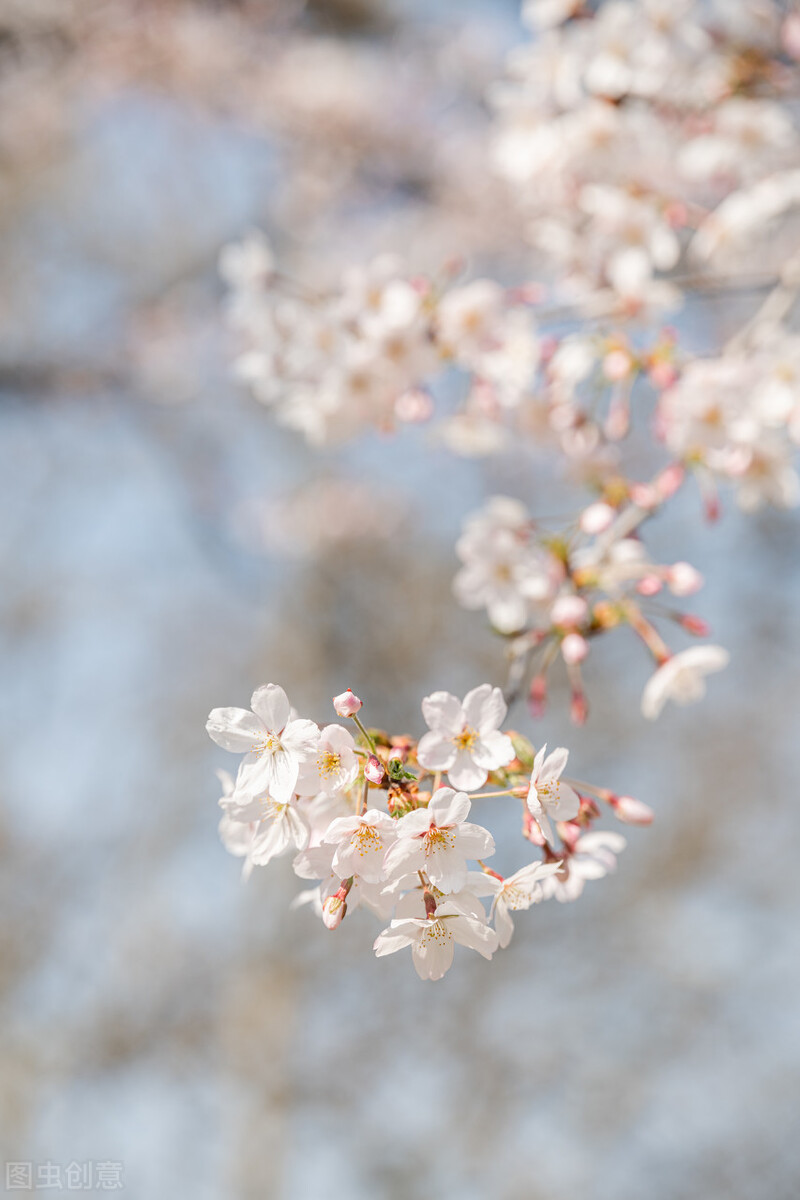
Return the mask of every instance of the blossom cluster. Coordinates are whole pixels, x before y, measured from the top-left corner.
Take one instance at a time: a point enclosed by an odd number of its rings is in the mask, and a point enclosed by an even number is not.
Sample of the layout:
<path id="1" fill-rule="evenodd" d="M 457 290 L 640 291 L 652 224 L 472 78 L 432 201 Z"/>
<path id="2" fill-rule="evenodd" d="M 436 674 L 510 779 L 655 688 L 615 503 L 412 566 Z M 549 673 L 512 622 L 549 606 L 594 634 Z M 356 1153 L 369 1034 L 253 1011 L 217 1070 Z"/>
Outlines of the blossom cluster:
<path id="1" fill-rule="evenodd" d="M 294 905 L 310 903 L 329 929 L 335 929 L 349 912 L 363 905 L 387 925 L 373 943 L 377 957 L 410 947 L 415 968 L 422 979 L 440 979 L 452 964 L 456 943 L 488 958 L 509 944 L 514 928 L 513 913 L 550 898 L 568 902 L 581 895 L 586 883 L 612 872 L 626 840 L 616 831 L 592 829 L 604 802 L 623 822 L 647 825 L 653 813 L 640 801 L 567 778 L 567 749 L 534 749 L 523 735 L 502 729 L 508 710 L 501 689 L 483 683 L 461 699 L 441 690 L 424 698 L 421 709 L 429 730 L 417 741 L 366 728 L 359 715 L 363 703 L 349 689 L 333 700 L 336 714 L 354 723 L 356 735 L 339 722 L 322 727 L 293 713 L 284 689 L 269 683 L 252 694 L 251 709 L 225 708 L 212 710 L 206 728 L 217 745 L 242 756 L 235 779 L 222 771 L 220 835 L 228 851 L 244 860 L 244 875 L 280 856 L 291 854 L 296 876 L 315 885 L 299 894 Z M 496 852 L 492 833 L 470 820 L 473 800 L 507 798 L 520 804 L 522 835 L 534 858 L 506 878 L 485 863 Z"/>
<path id="2" fill-rule="evenodd" d="M 785 6 L 760 0 L 700 3 L 695 0 L 610 0 L 594 8 L 567 0 L 527 0 L 522 15 L 536 36 L 511 54 L 507 78 L 495 86 L 492 97 L 496 113 L 495 164 L 513 188 L 526 216 L 528 238 L 557 268 L 559 285 L 568 295 L 589 301 L 605 288 L 628 310 L 676 305 L 681 290 L 662 279 L 687 255 L 691 261 L 695 233 L 700 251 L 737 230 L 749 215 L 763 225 L 763 184 L 774 190 L 776 173 L 789 180 L 800 163 L 800 148 L 789 100 L 798 48 L 797 14 L 786 15 Z"/>
<path id="3" fill-rule="evenodd" d="M 663 604 L 662 594 L 678 599 L 692 595 L 704 584 L 701 574 L 688 562 L 661 564 L 651 561 L 637 528 L 669 498 L 682 479 L 682 471 L 673 469 L 647 485 L 639 485 L 624 504 L 619 494 L 617 508 L 607 498 L 588 505 L 569 529 L 557 534 L 539 528 L 522 502 L 496 495 L 467 519 L 456 549 L 463 565 L 454 579 L 454 595 L 466 609 L 484 609 L 492 626 L 509 640 L 510 681 L 515 693 L 526 683 L 533 716 L 544 713 L 549 671 L 559 658 L 565 665 L 572 689 L 571 716 L 577 724 L 586 720 L 587 704 L 581 671 L 594 639 L 618 627 L 628 627 L 638 636 L 657 666 L 643 693 L 642 710 L 647 718 L 657 718 L 668 698 L 682 705 L 701 698 L 705 691 L 704 676 L 727 665 L 728 653 L 721 647 L 706 644 L 673 654 L 657 630 L 654 621 L 667 616 L 693 635 L 704 635 L 708 629 L 701 619 Z"/>

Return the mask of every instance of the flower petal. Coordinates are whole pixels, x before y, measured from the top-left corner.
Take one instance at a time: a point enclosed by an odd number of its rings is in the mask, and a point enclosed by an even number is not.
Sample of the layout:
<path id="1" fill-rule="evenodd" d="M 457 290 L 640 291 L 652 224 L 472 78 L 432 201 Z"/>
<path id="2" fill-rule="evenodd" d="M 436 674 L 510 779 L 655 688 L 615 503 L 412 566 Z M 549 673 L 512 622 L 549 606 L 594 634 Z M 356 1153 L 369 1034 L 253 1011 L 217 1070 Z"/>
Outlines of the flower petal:
<path id="1" fill-rule="evenodd" d="M 445 691 L 438 691 L 424 698 L 422 702 L 422 712 L 430 729 L 453 737 L 462 731 L 464 721 L 464 716 L 461 702 L 453 695 Z"/>
<path id="2" fill-rule="evenodd" d="M 257 689 L 253 694 L 251 701 L 251 706 L 253 710 L 262 720 L 267 729 L 279 734 L 284 728 L 289 720 L 290 714 L 290 705 L 285 692 L 279 685 L 267 684 Z"/>
<path id="3" fill-rule="evenodd" d="M 436 730 L 427 733 L 420 739 L 417 749 L 417 757 L 420 765 L 428 770 L 437 771 L 446 771 L 454 763 L 457 753 L 457 748 L 451 737 Z"/>
<path id="4" fill-rule="evenodd" d="M 254 743 L 263 740 L 265 730 L 261 721 L 250 711 L 235 707 L 215 708 L 209 715 L 206 726 L 207 731 L 212 739 L 223 748 L 234 753 L 245 753 L 250 752 Z"/>
<path id="5" fill-rule="evenodd" d="M 470 812 L 471 804 L 468 796 L 462 791 L 456 791 L 451 788 L 444 787 L 437 790 L 429 802 L 428 809 L 432 822 L 441 828 L 458 825 L 466 819 Z"/>

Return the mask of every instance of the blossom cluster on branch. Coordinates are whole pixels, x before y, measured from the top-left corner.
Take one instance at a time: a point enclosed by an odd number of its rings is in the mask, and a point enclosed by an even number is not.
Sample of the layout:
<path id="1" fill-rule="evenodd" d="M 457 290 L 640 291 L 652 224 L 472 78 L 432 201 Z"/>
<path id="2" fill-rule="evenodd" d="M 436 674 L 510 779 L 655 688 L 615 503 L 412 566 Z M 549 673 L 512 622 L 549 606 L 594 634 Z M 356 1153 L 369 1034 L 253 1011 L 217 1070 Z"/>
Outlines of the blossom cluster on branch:
<path id="1" fill-rule="evenodd" d="M 226 750 L 243 755 L 235 780 L 222 771 L 220 836 L 230 852 L 244 859 L 244 875 L 282 855 L 292 854 L 295 874 L 316 885 L 300 893 L 294 904 L 311 903 L 328 928 L 334 930 L 351 910 L 363 905 L 388 924 L 373 943 L 379 957 L 410 946 L 416 972 L 424 979 L 440 979 L 452 963 L 456 943 L 488 957 L 509 944 L 514 928 L 512 914 L 551 897 L 566 902 L 580 896 L 586 883 L 613 871 L 626 839 L 614 831 L 592 829 L 604 803 L 624 822 L 649 825 L 653 813 L 639 801 L 565 777 L 568 754 L 565 748 L 534 750 L 529 740 L 515 731 L 501 732 L 508 710 L 500 689 L 487 684 L 472 689 L 463 700 L 440 690 L 421 702 L 428 731 L 418 741 L 365 727 L 359 715 L 363 703 L 349 690 L 334 699 L 337 715 L 354 720 L 357 738 L 341 723 L 321 727 L 295 715 L 282 688 L 270 683 L 254 692 L 250 709 L 213 709 L 206 725 L 211 738 Z M 536 857 L 505 878 L 485 863 L 496 850 L 489 830 L 469 820 L 473 801 L 501 799 L 521 804 L 521 834 Z"/>
<path id="2" fill-rule="evenodd" d="M 504 180 L 525 227 L 517 280 L 469 277 L 466 261 L 452 260 L 423 275 L 391 254 L 345 268 L 337 282 L 287 276 L 266 236 L 256 232 L 222 252 L 229 323 L 236 341 L 234 372 L 277 419 L 318 446 L 419 425 L 456 454 L 479 457 L 527 451 L 576 491 L 573 515 L 556 528 L 515 497 L 495 496 L 464 521 L 454 596 L 467 609 L 481 610 L 505 646 L 509 674 L 504 694 L 486 684 L 461 701 L 439 692 L 422 702 L 429 730 L 418 742 L 362 729 L 357 743 L 345 729 L 292 721 L 282 692 L 281 725 L 273 712 L 264 728 L 239 710 L 216 710 L 209 727 L 212 737 L 249 755 L 224 797 L 223 839 L 251 867 L 292 846 L 298 875 L 322 882 L 310 894 L 330 927 L 360 900 L 392 922 L 375 943 L 378 955 L 410 945 L 419 974 L 435 978 L 448 967 L 456 941 L 489 955 L 511 935 L 509 911 L 551 896 L 569 900 L 612 867 L 621 837 L 591 829 L 603 801 L 623 820 L 648 823 L 652 814 L 639 802 L 565 779 L 566 750 L 537 750 L 521 735 L 500 732 L 507 705 L 524 693 L 535 718 L 545 711 L 550 671 L 560 664 L 569 678 L 571 719 L 580 725 L 589 711 L 581 667 L 597 638 L 616 629 L 630 629 L 654 662 L 640 702 L 645 718 L 657 718 L 669 700 L 682 705 L 703 698 L 707 675 L 727 665 L 728 651 L 707 641 L 675 652 L 662 634 L 665 621 L 705 640 L 707 623 L 679 606 L 704 580 L 687 561 L 661 562 L 647 546 L 648 521 L 668 513 L 682 488 L 695 487 L 707 518 L 717 518 L 726 489 L 744 511 L 800 502 L 800 343 L 794 320 L 800 285 L 796 232 L 800 189 L 800 140 L 797 129 L 800 12 L 772 0 L 604 0 L 526 0 L 522 15 L 534 36 L 514 53 L 489 98 L 493 117 L 491 168 Z M 489 833 L 467 821 L 473 799 L 498 792 L 522 800 L 524 836 L 542 855 L 505 881 L 484 864 L 493 846 Z M 692 315 L 704 297 L 736 295 L 723 332 L 708 321 L 700 354 Z M 287 747 L 295 765 L 278 778 L 264 766 Z M 253 707 L 266 722 L 265 693 L 258 692 Z"/>

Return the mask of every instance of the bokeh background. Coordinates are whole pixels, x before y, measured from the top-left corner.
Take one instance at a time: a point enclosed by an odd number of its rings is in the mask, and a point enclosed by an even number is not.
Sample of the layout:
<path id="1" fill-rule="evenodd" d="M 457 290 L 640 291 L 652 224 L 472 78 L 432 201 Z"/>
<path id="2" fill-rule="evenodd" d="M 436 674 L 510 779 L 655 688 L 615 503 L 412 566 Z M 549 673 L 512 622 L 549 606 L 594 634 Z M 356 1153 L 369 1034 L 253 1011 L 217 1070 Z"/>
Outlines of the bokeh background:
<path id="1" fill-rule="evenodd" d="M 206 1200 L 449 1197 L 465 1200 L 677 1200 L 694 1196 L 795 1200 L 800 1190 L 797 827 L 800 527 L 791 513 L 740 517 L 729 502 L 717 527 L 703 524 L 695 495 L 652 537 L 659 552 L 694 562 L 709 579 L 696 604 L 733 658 L 703 707 L 668 711 L 654 728 L 637 713 L 648 664 L 626 638 L 608 639 L 590 662 L 591 722 L 581 731 L 567 727 L 561 695 L 538 730 L 522 709 L 513 721 L 535 739 L 570 745 L 576 773 L 640 796 L 657 810 L 651 830 L 632 830 L 616 876 L 589 887 L 577 905 L 544 904 L 519 919 L 512 947 L 489 963 L 462 957 L 441 984 L 422 985 L 405 954 L 377 962 L 370 949 L 379 925 L 360 911 L 332 936 L 307 910 L 287 911 L 297 884 L 285 859 L 257 872 L 246 888 L 218 841 L 215 767 L 230 765 L 203 732 L 210 707 L 244 704 L 258 683 L 281 682 L 302 714 L 329 721 L 329 697 L 349 685 L 366 699 L 371 722 L 421 733 L 420 696 L 502 679 L 501 653 L 478 615 L 460 612 L 450 598 L 454 540 L 464 515 L 498 489 L 556 513 L 563 500 L 544 463 L 456 460 L 420 430 L 312 454 L 229 381 L 219 247 L 255 226 L 266 228 L 292 270 L 316 278 L 380 249 L 402 250 L 420 270 L 465 254 L 473 271 L 513 272 L 517 231 L 513 209 L 486 171 L 486 89 L 520 32 L 514 0 L 245 0 L 230 4 L 180 0 L 0 0 L 0 457 L 3 683 L 0 713 L 0 1149 L 4 1161 L 122 1161 L 128 1196 Z M 736 315 L 719 295 L 684 322 L 696 348 Z M 511 869 L 522 862 L 517 844 L 500 856 Z M 513 834 L 495 808 L 482 819 Z"/>

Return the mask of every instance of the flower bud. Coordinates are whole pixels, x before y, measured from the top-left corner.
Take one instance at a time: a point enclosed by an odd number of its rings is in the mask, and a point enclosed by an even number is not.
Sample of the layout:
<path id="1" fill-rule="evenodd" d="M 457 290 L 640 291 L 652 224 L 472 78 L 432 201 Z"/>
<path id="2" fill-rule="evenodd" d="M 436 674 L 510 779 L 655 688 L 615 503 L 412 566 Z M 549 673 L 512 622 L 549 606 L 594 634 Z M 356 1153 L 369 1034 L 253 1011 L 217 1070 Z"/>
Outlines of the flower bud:
<path id="1" fill-rule="evenodd" d="M 581 530 L 586 534 L 595 535 L 603 532 L 610 527 L 616 515 L 615 510 L 612 506 L 604 502 L 598 502 L 588 506 L 582 513 L 579 522 Z"/>
<path id="2" fill-rule="evenodd" d="M 582 662 L 589 655 L 589 643 L 583 636 L 577 633 L 570 633 L 563 640 L 561 646 L 562 654 L 566 663 L 572 665 Z"/>
<path id="3" fill-rule="evenodd" d="M 334 930 L 340 925 L 345 916 L 347 911 L 346 896 L 349 890 L 349 885 L 343 884 L 334 895 L 327 898 L 322 907 L 322 921 L 329 930 Z"/>
<path id="4" fill-rule="evenodd" d="M 680 621 L 681 626 L 688 632 L 699 637 L 708 637 L 711 631 L 709 624 L 701 618 L 691 614 L 682 614 Z"/>
<path id="5" fill-rule="evenodd" d="M 550 616 L 553 624 L 567 628 L 583 624 L 588 614 L 588 604 L 582 597 L 575 595 L 563 595 L 556 599 L 551 608 Z"/>
<path id="6" fill-rule="evenodd" d="M 338 716 L 345 717 L 353 717 L 362 707 L 362 701 L 348 688 L 346 691 L 333 698 L 333 706 Z"/>
<path id="7" fill-rule="evenodd" d="M 645 596 L 653 596 L 659 593 L 663 586 L 662 581 L 656 574 L 650 573 L 641 578 L 636 585 L 636 589 L 639 594 Z"/>
<path id="8" fill-rule="evenodd" d="M 433 416 L 434 410 L 433 400 L 428 392 L 421 388 L 411 388 L 400 394 L 395 401 L 395 415 L 399 421 L 406 423 L 422 423 L 428 420 Z"/>
<path id="9" fill-rule="evenodd" d="M 650 825 L 654 819 L 654 813 L 652 809 L 641 801 L 629 796 L 613 797 L 610 802 L 612 808 L 619 820 L 629 824 L 645 826 Z"/>
<path id="10" fill-rule="evenodd" d="M 541 718 L 545 710 L 547 691 L 547 683 L 545 675 L 538 675 L 533 678 L 531 682 L 528 701 L 531 714 L 534 718 Z"/>
<path id="11" fill-rule="evenodd" d="M 667 581 L 670 591 L 677 596 L 684 596 L 691 595 L 703 586 L 703 577 L 691 564 L 682 561 L 672 565 L 667 571 Z"/>
<path id="12" fill-rule="evenodd" d="M 367 780 L 372 783 L 378 785 L 382 783 L 385 773 L 383 765 L 375 755 L 371 754 L 364 769 L 364 774 Z"/>
<path id="13" fill-rule="evenodd" d="M 584 693 L 580 691 L 576 691 L 572 694 L 570 706 L 570 717 L 573 723 L 578 726 L 585 724 L 588 714 L 588 702 Z"/>

